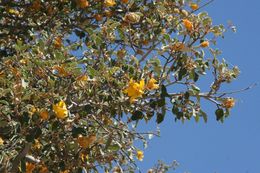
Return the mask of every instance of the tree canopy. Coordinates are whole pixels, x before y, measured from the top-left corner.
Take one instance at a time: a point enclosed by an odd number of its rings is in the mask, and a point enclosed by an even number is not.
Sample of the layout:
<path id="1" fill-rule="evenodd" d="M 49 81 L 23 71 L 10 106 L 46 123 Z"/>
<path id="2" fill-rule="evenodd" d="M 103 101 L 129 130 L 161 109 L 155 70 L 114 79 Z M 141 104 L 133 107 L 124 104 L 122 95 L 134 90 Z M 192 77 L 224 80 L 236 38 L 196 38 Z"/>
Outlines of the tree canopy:
<path id="1" fill-rule="evenodd" d="M 160 135 L 156 132 L 138 132 L 139 121 L 162 123 L 166 114 L 173 114 L 176 121 L 185 121 L 193 119 L 197 122 L 201 119 L 207 123 L 207 115 L 203 110 L 201 100 L 209 101 L 216 106 L 215 115 L 217 121 L 223 121 L 229 115 L 229 111 L 235 104 L 234 98 L 228 97 L 228 92 L 219 91 L 223 83 L 229 83 L 239 75 L 238 67 L 228 65 L 225 60 L 221 58 L 221 51 L 216 48 L 218 38 L 223 36 L 226 29 L 223 25 L 215 25 L 209 15 L 203 11 L 205 6 L 211 2 L 204 2 L 188 0 L 39 0 L 1 0 L 0 5 L 0 158 L 0 172 L 24 172 L 28 173 L 37 172 L 43 173 L 54 172 L 66 173 L 71 172 L 135 172 L 138 168 L 137 160 L 143 161 L 144 157 L 143 149 L 135 146 L 135 141 L 142 141 L 145 145 L 152 135 Z M 207 90 L 202 91 L 197 83 L 204 76 L 212 80 Z M 158 168 L 151 168 L 148 172 L 158 172 L 170 168 L 160 162 Z"/>

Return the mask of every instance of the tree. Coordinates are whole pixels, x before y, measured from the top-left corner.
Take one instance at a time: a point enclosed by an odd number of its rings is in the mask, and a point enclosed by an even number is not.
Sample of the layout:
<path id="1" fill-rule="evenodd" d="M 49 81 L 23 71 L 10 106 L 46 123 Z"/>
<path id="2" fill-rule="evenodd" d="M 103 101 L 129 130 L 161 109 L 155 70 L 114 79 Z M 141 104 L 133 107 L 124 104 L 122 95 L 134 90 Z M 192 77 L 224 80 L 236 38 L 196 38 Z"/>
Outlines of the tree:
<path id="1" fill-rule="evenodd" d="M 228 97 L 229 92 L 218 92 L 223 83 L 229 83 L 239 75 L 238 67 L 229 67 L 225 60 L 218 60 L 222 52 L 215 48 L 218 37 L 222 37 L 225 30 L 224 25 L 214 25 L 209 15 L 201 10 L 212 1 L 202 4 L 188 0 L 59 0 L 55 1 L 45 0 L 2 0 L 0 4 L 1 17 L 0 24 L 0 140 L 0 172 L 61 172 L 134 172 L 137 168 L 136 159 L 142 160 L 144 156 L 142 150 L 134 145 L 135 140 L 141 140 L 145 143 L 151 135 L 158 135 L 157 131 L 141 133 L 137 131 L 139 121 L 162 123 L 167 112 L 172 112 L 175 116 L 175 120 L 184 121 L 194 119 L 198 122 L 201 118 L 207 123 L 207 115 L 201 107 L 201 98 L 216 104 L 216 119 L 223 122 L 229 114 L 229 110 L 235 105 L 235 99 Z M 208 91 L 202 92 L 196 82 L 207 73 L 212 73 L 213 79 Z M 159 168 L 164 169 L 172 167 L 159 163 L 157 167 L 148 171 L 159 172 Z"/>

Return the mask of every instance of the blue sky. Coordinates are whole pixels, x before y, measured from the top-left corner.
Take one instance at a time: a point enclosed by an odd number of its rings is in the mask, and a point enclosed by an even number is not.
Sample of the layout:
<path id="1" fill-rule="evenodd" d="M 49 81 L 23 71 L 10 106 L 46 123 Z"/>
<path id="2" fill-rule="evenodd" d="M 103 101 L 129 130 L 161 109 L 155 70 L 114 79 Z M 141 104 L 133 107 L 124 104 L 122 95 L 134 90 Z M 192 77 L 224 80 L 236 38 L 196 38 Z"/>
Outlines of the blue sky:
<path id="1" fill-rule="evenodd" d="M 145 156 L 144 161 L 137 163 L 143 172 L 154 165 L 159 158 L 167 163 L 176 160 L 181 164 L 175 172 L 178 173 L 188 172 L 193 173 L 260 173 L 260 115 L 259 111 L 260 97 L 260 85 L 250 90 L 234 95 L 237 101 L 235 108 L 232 109 L 230 117 L 225 120 L 224 124 L 215 121 L 214 108 L 211 104 L 205 104 L 204 107 L 209 116 L 209 120 L 207 124 L 203 122 L 196 124 L 193 120 L 189 122 L 188 121 L 183 124 L 180 122 L 174 122 L 174 117 L 170 114 L 166 115 L 166 120 L 160 125 L 161 133 L 161 138 L 154 138 L 149 142 L 149 146 L 145 151 Z M 224 39 L 219 39 L 218 46 L 223 52 L 223 57 L 229 62 L 234 65 L 238 65 L 241 71 L 240 77 L 225 89 L 234 90 L 244 88 L 253 83 L 260 83 L 260 59 L 259 55 L 260 47 L 260 38 L 259 34 L 260 30 L 260 0 L 216 0 L 204 9 L 213 18 L 214 24 L 222 23 L 227 25 L 227 21 L 230 20 L 237 26 L 237 33 L 227 32 Z"/>

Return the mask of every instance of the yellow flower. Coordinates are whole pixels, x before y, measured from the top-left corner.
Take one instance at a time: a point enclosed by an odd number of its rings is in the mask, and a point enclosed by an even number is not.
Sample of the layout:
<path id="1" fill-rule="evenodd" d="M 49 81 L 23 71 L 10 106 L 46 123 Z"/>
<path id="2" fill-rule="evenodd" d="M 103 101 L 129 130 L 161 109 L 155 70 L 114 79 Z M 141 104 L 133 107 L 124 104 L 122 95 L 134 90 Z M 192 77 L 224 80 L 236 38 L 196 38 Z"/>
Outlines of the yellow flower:
<path id="1" fill-rule="evenodd" d="M 197 10 L 199 8 L 198 4 L 194 3 L 192 3 L 191 2 L 190 7 L 192 10 Z"/>
<path id="2" fill-rule="evenodd" d="M 157 81 L 153 78 L 151 78 L 148 82 L 146 86 L 149 90 L 152 90 L 160 88 L 159 87 L 159 86 L 157 83 L 156 85 Z"/>
<path id="3" fill-rule="evenodd" d="M 60 101 L 56 104 L 53 105 L 53 110 L 56 115 L 57 118 L 62 119 L 66 118 L 68 115 L 68 110 L 67 110 L 65 102 L 61 100 L 62 101 Z"/>
<path id="4" fill-rule="evenodd" d="M 88 80 L 88 76 L 85 74 L 83 75 L 82 75 L 76 78 L 78 79 L 75 80 L 80 81 L 87 81 Z"/>
<path id="5" fill-rule="evenodd" d="M 144 92 L 145 87 L 145 83 L 143 79 L 139 81 L 141 82 L 138 83 L 136 82 L 131 79 L 129 83 L 127 88 L 124 91 L 124 93 L 128 94 L 129 98 L 130 96 L 130 101 L 131 103 L 135 101 L 137 99 L 135 98 L 141 97 Z"/>
<path id="6" fill-rule="evenodd" d="M 225 108 L 229 109 L 235 106 L 235 99 L 233 98 L 229 98 L 225 99 L 222 103 Z"/>
<path id="7" fill-rule="evenodd" d="M 4 141 L 0 136 L 0 146 L 3 145 Z"/>
<path id="8" fill-rule="evenodd" d="M 204 48 L 209 46 L 209 41 L 204 41 L 199 45 Z"/>
<path id="9" fill-rule="evenodd" d="M 37 108 L 34 107 L 36 106 L 31 106 L 28 113 L 29 113 L 30 117 L 31 116 L 36 112 L 37 112 Z"/>
<path id="10" fill-rule="evenodd" d="M 139 150 L 137 150 L 137 152 L 136 156 L 138 160 L 142 161 L 144 157 L 143 151 Z"/>
<path id="11" fill-rule="evenodd" d="M 27 162 L 26 163 L 26 173 L 32 173 L 36 166 L 35 165 L 35 164 Z"/>
<path id="12" fill-rule="evenodd" d="M 19 61 L 22 65 L 26 65 L 29 61 L 30 60 L 24 58 Z"/>
<path id="13" fill-rule="evenodd" d="M 37 138 L 36 140 L 35 138 L 34 142 L 35 142 L 33 146 L 33 149 L 37 149 L 36 150 L 41 148 L 42 146 L 42 145 Z"/>
<path id="14" fill-rule="evenodd" d="M 19 15 L 19 11 L 16 10 L 12 8 L 8 9 L 8 11 L 10 14 Z"/>
<path id="15" fill-rule="evenodd" d="M 104 3 L 105 7 L 112 7 L 112 6 L 116 5 L 116 4 L 115 0 L 105 0 Z"/>
<path id="16" fill-rule="evenodd" d="M 79 135 L 77 139 L 78 144 L 83 148 L 87 148 L 96 141 L 96 135 L 91 135 L 87 137 L 85 136 Z"/>
<path id="17" fill-rule="evenodd" d="M 89 158 L 89 156 L 87 154 L 81 153 L 80 157 L 82 161 L 83 162 L 87 161 Z"/>
<path id="18" fill-rule="evenodd" d="M 191 31 L 193 28 L 193 23 L 187 19 L 183 19 L 183 24 L 188 31 Z"/>
<path id="19" fill-rule="evenodd" d="M 40 118 L 43 120 L 47 120 L 49 116 L 47 111 L 46 110 L 42 110 L 40 113 Z"/>
<path id="20" fill-rule="evenodd" d="M 85 8 L 89 6 L 89 2 L 86 0 L 77 0 L 77 4 L 79 8 Z"/>

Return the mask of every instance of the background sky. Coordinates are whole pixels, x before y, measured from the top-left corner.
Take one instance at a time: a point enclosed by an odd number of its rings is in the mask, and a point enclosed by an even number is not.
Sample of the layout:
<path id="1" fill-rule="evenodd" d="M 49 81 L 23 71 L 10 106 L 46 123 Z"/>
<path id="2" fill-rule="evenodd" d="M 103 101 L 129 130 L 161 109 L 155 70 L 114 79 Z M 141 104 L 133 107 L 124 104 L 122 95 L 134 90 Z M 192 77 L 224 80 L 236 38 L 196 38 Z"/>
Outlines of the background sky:
<path id="1" fill-rule="evenodd" d="M 260 105 L 260 84 L 258 86 L 250 90 L 234 95 L 237 101 L 235 108 L 232 109 L 230 117 L 225 120 L 224 124 L 216 121 L 214 113 L 215 107 L 207 104 L 203 106 L 209 116 L 209 120 L 206 125 L 202 120 L 197 125 L 194 120 L 183 123 L 179 122 L 174 122 L 174 118 L 171 114 L 167 114 L 166 119 L 160 126 L 161 132 L 161 137 L 152 139 L 149 143 L 148 148 L 144 150 L 145 157 L 143 162 L 139 162 L 140 169 L 144 172 L 154 165 L 159 158 L 167 163 L 171 163 L 175 159 L 181 164 L 175 172 L 180 173 L 188 172 L 193 173 L 260 173 L 260 115 L 259 111 Z M 244 88 L 254 83 L 260 83 L 260 59 L 259 55 L 260 47 L 260 0 L 216 0 L 204 9 L 213 18 L 214 24 L 222 23 L 226 25 L 230 19 L 237 28 L 237 33 L 227 32 L 224 39 L 219 39 L 218 46 L 223 52 L 223 57 L 229 62 L 234 65 L 238 65 L 241 71 L 240 77 L 232 84 L 225 89 L 230 90 L 234 90 Z"/>

